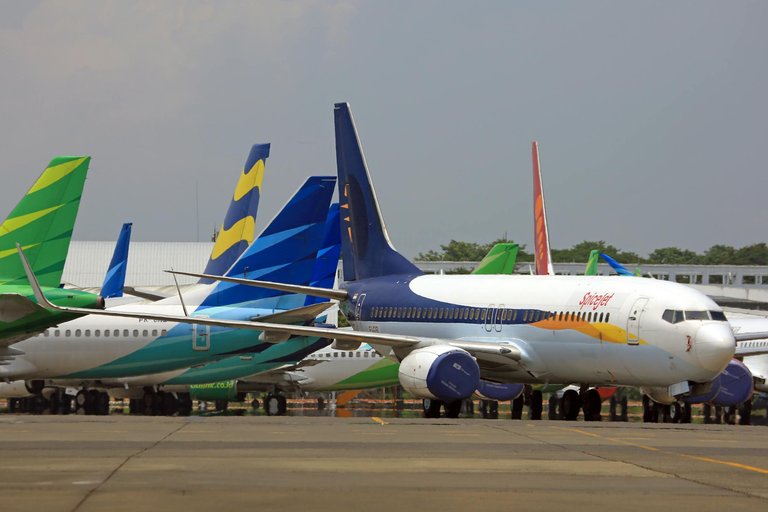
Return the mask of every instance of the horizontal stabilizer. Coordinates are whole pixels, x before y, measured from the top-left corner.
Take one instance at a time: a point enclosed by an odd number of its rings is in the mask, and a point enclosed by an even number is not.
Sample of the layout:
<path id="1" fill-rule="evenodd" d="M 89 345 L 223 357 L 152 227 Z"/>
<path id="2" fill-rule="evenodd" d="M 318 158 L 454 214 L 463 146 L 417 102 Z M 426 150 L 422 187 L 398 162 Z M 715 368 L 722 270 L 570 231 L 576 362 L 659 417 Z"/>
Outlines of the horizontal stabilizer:
<path id="1" fill-rule="evenodd" d="M 287 292 L 314 296 L 337 300 L 346 300 L 348 295 L 346 291 L 322 288 L 300 285 L 295 285 L 268 281 L 264 281 L 213 275 L 169 270 L 165 270 L 168 273 L 208 279 L 244 285 L 277 290 Z"/>
<path id="2" fill-rule="evenodd" d="M 313 321 L 321 314 L 335 304 L 328 302 L 323 302 L 276 313 L 259 317 L 252 318 L 253 321 L 270 322 L 284 324 L 305 324 Z"/>
<path id="3" fill-rule="evenodd" d="M 46 310 L 36 303 L 28 298 L 22 295 L 10 293 L 0 295 L 0 322 L 11 323 L 24 317 L 39 312 Z"/>

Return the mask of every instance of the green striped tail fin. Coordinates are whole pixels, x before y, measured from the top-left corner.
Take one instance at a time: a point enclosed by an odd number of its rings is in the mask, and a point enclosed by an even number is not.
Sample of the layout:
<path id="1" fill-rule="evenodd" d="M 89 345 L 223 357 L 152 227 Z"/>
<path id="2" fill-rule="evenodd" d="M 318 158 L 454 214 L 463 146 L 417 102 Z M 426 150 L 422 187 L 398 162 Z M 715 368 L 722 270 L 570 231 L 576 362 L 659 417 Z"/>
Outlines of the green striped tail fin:
<path id="1" fill-rule="evenodd" d="M 585 276 L 596 276 L 598 272 L 598 268 L 600 252 L 599 250 L 591 250 L 589 258 L 585 270 Z"/>
<path id="2" fill-rule="evenodd" d="M 504 274 L 509 275 L 514 272 L 519 249 L 518 244 L 510 243 L 496 243 L 473 271 L 472 274 Z"/>
<path id="3" fill-rule="evenodd" d="M 59 286 L 90 161 L 89 156 L 63 156 L 54 158 L 0 227 L 0 284 L 26 285 L 27 281 L 16 247 L 17 243 L 21 244 L 32 267 L 42 286 L 51 287 Z"/>

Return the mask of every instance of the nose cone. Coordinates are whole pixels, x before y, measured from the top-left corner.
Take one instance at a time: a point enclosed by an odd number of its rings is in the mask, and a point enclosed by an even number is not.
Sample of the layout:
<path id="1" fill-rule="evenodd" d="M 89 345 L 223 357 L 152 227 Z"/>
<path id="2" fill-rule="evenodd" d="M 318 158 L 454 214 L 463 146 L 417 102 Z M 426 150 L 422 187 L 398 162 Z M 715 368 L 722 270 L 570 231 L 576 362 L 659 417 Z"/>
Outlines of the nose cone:
<path id="1" fill-rule="evenodd" d="M 735 340 L 729 324 L 722 322 L 715 324 L 707 324 L 700 327 L 695 336 L 694 349 L 699 362 L 702 368 L 707 370 L 713 372 L 713 377 L 721 372 L 732 359 L 735 351 Z"/>

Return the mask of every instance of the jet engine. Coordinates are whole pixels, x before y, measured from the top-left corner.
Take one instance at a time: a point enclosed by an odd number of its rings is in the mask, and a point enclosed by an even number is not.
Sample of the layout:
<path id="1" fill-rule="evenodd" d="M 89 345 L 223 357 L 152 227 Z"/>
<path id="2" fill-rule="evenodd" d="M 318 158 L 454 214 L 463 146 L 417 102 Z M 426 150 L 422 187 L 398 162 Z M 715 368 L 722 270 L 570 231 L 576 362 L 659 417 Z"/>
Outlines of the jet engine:
<path id="1" fill-rule="evenodd" d="M 16 380 L 18 381 L 6 382 L 0 383 L 0 397 L 5 398 L 22 398 L 34 396 L 34 392 L 28 389 L 25 381 Z"/>
<path id="2" fill-rule="evenodd" d="M 480 384 L 480 369 L 475 359 L 465 350 L 447 345 L 435 345 L 414 350 L 401 361 L 399 371 L 399 380 L 404 389 L 418 397 L 436 399 L 449 403 L 470 397 Z"/>
<path id="3" fill-rule="evenodd" d="M 751 396 L 753 392 L 753 376 L 749 369 L 740 361 L 734 359 L 729 363 L 724 371 L 719 374 L 717 378 L 713 381 L 713 385 L 709 392 L 697 395 L 691 395 L 683 400 L 688 403 L 710 403 L 723 406 L 736 406 L 748 400 Z"/>
<path id="4" fill-rule="evenodd" d="M 708 383 L 693 384 L 689 395 L 679 397 L 683 402 L 692 404 L 707 403 L 724 406 L 734 406 L 742 403 L 749 399 L 753 392 L 753 376 L 749 369 L 740 361 L 733 359 L 727 366 L 714 380 Z M 647 395 L 655 402 L 667 405 L 677 402 L 677 398 L 669 394 L 668 388 L 659 387 L 641 388 L 642 392 Z"/>
<path id="5" fill-rule="evenodd" d="M 510 401 L 519 397 L 524 390 L 525 385 L 516 383 L 508 384 L 495 383 L 490 381 L 480 380 L 476 393 L 480 398 L 484 399 L 500 401 Z"/>

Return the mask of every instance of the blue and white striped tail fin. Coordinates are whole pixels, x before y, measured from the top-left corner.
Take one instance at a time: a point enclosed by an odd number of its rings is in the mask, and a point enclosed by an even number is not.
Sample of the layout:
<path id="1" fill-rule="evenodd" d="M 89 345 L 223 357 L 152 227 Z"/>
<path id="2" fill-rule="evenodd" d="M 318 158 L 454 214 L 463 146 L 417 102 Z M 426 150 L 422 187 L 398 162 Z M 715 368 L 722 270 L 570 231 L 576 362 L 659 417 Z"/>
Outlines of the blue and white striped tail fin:
<path id="1" fill-rule="evenodd" d="M 125 282 L 132 223 L 123 223 L 109 267 L 102 285 L 100 295 L 104 298 L 115 298 L 123 296 L 123 290 Z"/>
<path id="2" fill-rule="evenodd" d="M 329 208 L 325 226 L 325 236 L 321 248 L 318 252 L 310 285 L 314 287 L 327 288 L 333 288 L 335 283 L 336 271 L 337 271 L 341 247 L 339 216 L 339 204 L 335 203 Z M 309 305 L 322 302 L 326 302 L 329 299 L 313 296 L 307 296 L 305 305 Z"/>
<path id="3" fill-rule="evenodd" d="M 227 276 L 303 285 L 309 285 L 313 275 L 317 253 L 325 237 L 327 213 L 336 182 L 335 177 L 310 177 L 227 272 Z M 277 291 L 230 283 L 219 282 L 199 307 L 230 306 L 286 310 L 302 306 L 307 298 L 303 295 L 287 294 Z"/>

